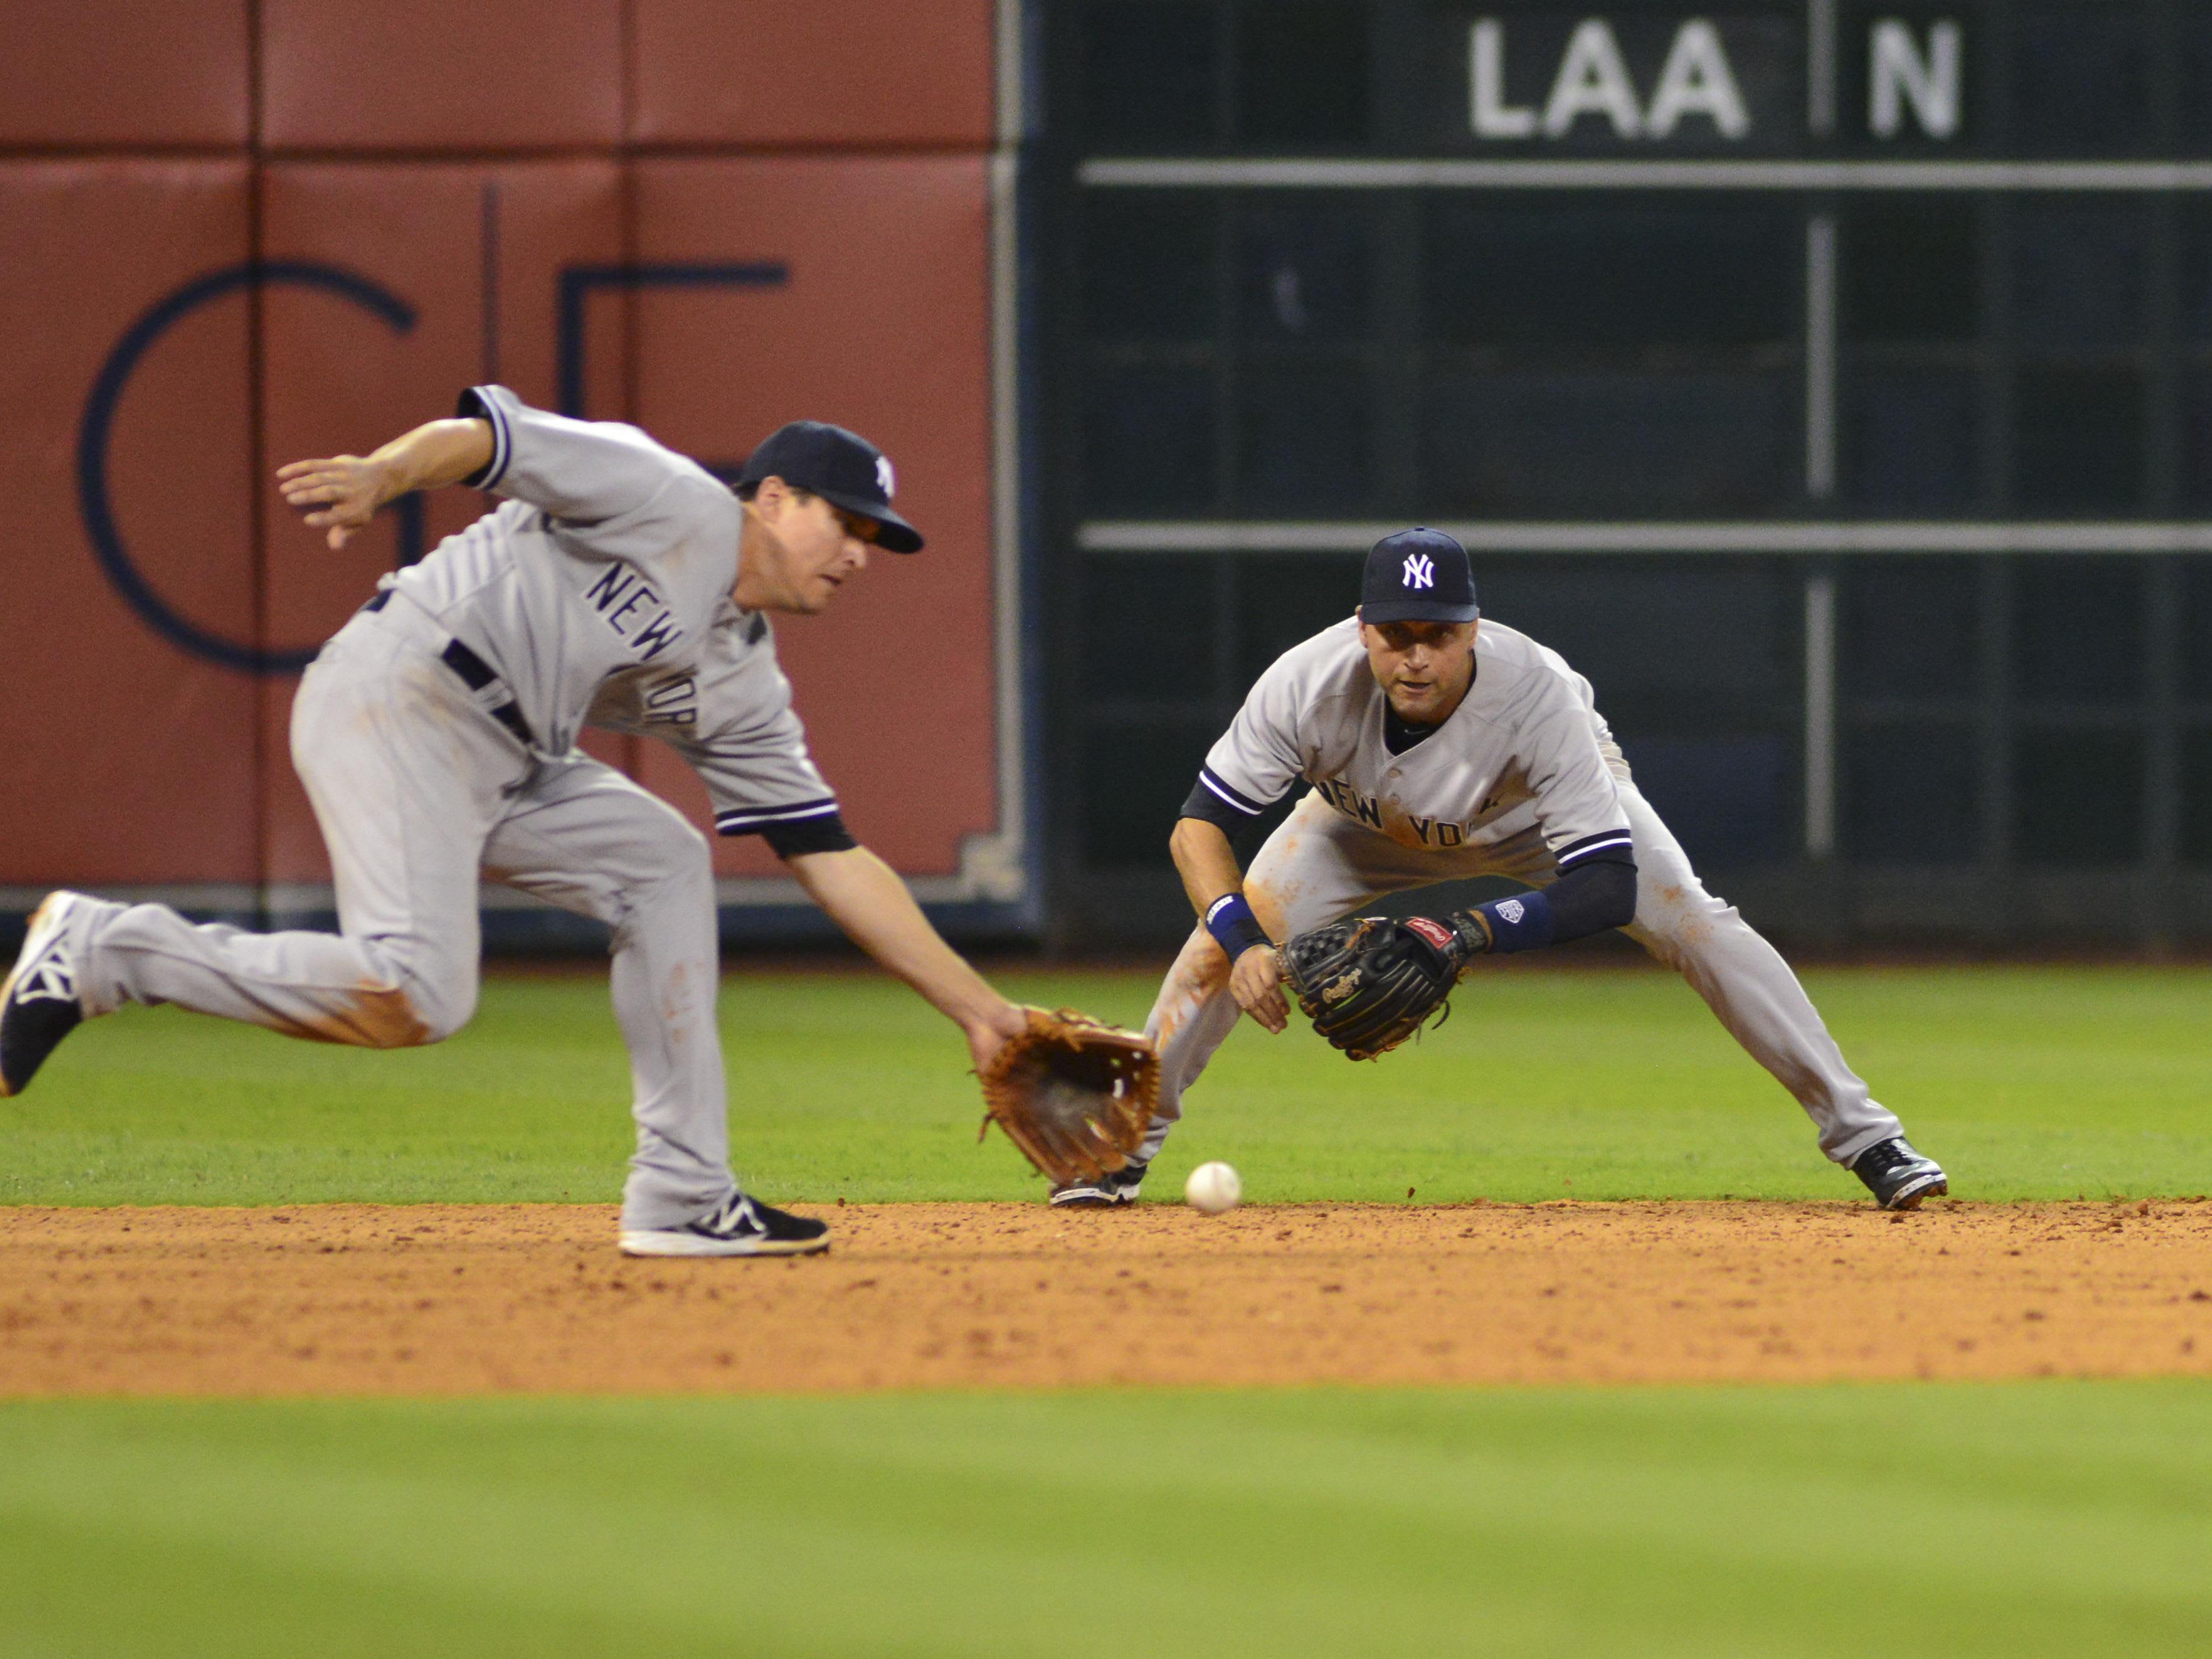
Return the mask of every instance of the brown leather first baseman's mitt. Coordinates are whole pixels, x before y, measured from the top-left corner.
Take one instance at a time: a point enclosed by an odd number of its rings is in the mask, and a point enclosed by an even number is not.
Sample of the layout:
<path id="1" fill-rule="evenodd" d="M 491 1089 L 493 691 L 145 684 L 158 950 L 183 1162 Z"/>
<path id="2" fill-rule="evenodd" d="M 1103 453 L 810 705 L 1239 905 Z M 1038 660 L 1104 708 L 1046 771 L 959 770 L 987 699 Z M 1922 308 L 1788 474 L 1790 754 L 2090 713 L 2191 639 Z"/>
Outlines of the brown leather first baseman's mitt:
<path id="1" fill-rule="evenodd" d="M 1007 1042 L 980 1074 L 987 1107 L 979 1141 L 994 1120 L 1037 1169 L 1056 1185 L 1098 1178 L 1123 1168 L 1145 1136 L 1158 1101 L 1158 1056 L 1151 1039 L 1065 1008 L 1052 1012 L 1027 1006 L 1028 1030 Z"/>

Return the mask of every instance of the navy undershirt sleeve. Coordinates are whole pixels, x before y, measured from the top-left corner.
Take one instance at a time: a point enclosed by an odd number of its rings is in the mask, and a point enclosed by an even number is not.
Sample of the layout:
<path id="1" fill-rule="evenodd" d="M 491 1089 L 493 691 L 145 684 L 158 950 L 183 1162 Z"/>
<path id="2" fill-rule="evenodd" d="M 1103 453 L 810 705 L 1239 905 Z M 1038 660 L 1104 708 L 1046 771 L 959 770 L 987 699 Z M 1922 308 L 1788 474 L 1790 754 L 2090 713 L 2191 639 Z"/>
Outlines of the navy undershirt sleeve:
<path id="1" fill-rule="evenodd" d="M 1625 850 L 1620 853 L 1606 852 L 1591 855 L 1559 877 L 1545 892 L 1553 919 L 1553 944 L 1561 943 L 1628 924 L 1634 919 L 1637 890 L 1637 870 L 1632 855 Z"/>
<path id="2" fill-rule="evenodd" d="M 1482 920 L 1490 952 L 1502 955 L 1547 947 L 1628 923 L 1634 916 L 1637 880 L 1632 854 L 1626 848 L 1587 854 L 1549 887 L 1479 904 L 1472 913 Z"/>
<path id="3" fill-rule="evenodd" d="M 850 850 L 859 844 L 843 824 L 841 815 L 833 811 L 823 816 L 795 820 L 786 823 L 764 825 L 757 831 L 780 859 L 787 860 L 796 855 Z"/>
<path id="4" fill-rule="evenodd" d="M 1179 817 L 1199 818 L 1214 824 L 1233 839 L 1255 821 L 1253 815 L 1239 809 L 1213 792 L 1202 781 L 1196 784 L 1180 810 Z"/>

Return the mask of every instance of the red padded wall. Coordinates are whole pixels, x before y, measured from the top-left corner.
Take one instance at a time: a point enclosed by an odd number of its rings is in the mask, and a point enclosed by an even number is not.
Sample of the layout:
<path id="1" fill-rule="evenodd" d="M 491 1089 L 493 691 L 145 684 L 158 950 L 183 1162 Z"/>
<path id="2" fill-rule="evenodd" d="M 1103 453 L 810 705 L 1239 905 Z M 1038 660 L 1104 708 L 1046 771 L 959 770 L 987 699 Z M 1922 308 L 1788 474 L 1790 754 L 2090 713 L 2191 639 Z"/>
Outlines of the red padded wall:
<path id="1" fill-rule="evenodd" d="M 0 695 L 9 712 L 0 781 L 0 884 L 253 880 L 255 874 L 253 681 L 175 645 L 131 608 L 97 559 L 79 505 L 78 441 L 88 398 L 103 366 L 136 319 L 195 277 L 241 263 L 246 253 L 248 167 L 241 161 L 96 161 L 0 164 L 0 315 L 12 319 L 0 374 L 9 441 L 0 444 L 0 497 L 9 503 L 0 634 Z M 168 611 L 188 624 L 250 646 L 256 638 L 246 299 L 236 291 L 185 313 L 149 345 L 115 406 L 107 470 L 112 518 L 129 562 Z"/>
<path id="2" fill-rule="evenodd" d="M 993 134 L 994 0 L 635 0 L 636 101 L 632 136 L 657 143 L 741 143 L 753 144 L 986 145 Z"/>
<path id="3" fill-rule="evenodd" d="M 884 448 L 899 474 L 898 505 L 931 543 L 913 558 L 881 554 L 821 618 L 776 617 L 778 647 L 815 750 L 857 836 L 908 872 L 952 872 L 961 837 L 994 823 L 987 167 L 979 157 L 657 161 L 641 169 L 639 252 L 646 261 L 781 260 L 789 270 L 786 285 L 761 290 L 646 290 L 639 295 L 638 419 L 667 443 L 702 456 L 739 455 L 779 423 L 818 418 L 852 427 Z M 681 765 L 648 744 L 643 776 L 673 798 L 696 799 Z M 724 868 L 749 873 L 775 866 L 742 841 L 723 849 Z"/>
<path id="4" fill-rule="evenodd" d="M 246 0 L 46 0 L 33 7 L 10 8 L 0 42 L 0 144 L 242 144 L 249 137 L 249 41 Z"/>
<path id="5" fill-rule="evenodd" d="M 11 337 L 0 358 L 0 484 L 11 505 L 0 662 L 12 722 L 0 783 L 0 888 L 317 882 L 327 875 L 320 840 L 288 762 L 294 672 L 270 670 L 267 653 L 306 654 L 356 606 L 400 550 L 399 514 L 336 554 L 284 509 L 270 474 L 288 459 L 368 448 L 450 407 L 460 386 L 492 375 L 548 407 L 564 396 L 559 300 L 564 270 L 642 270 L 590 289 L 570 350 L 588 414 L 637 420 L 678 449 L 729 462 L 781 422 L 805 415 L 851 424 L 884 446 L 900 471 L 900 503 L 932 538 L 919 559 L 881 556 L 823 619 L 783 619 L 778 635 L 817 752 L 860 836 L 909 873 L 954 872 L 963 836 L 994 827 L 988 168 L 994 100 L 991 0 L 486 0 L 464 6 L 397 0 L 366 9 L 327 0 L 79 0 L 37 10 L 0 63 L 0 298 Z M 216 286 L 153 337 L 114 404 L 106 498 L 117 531 L 106 568 L 79 501 L 82 420 L 105 362 L 149 309 L 206 278 Z M 706 818 L 702 792 L 681 763 L 651 744 L 593 737 L 588 744 Z M 774 263 L 786 278 L 769 287 L 657 287 L 659 266 Z M 426 548 L 487 505 L 450 490 L 422 507 Z M 781 873 L 757 841 L 720 843 L 726 873 Z"/>
<path id="6" fill-rule="evenodd" d="M 276 149 L 420 150 L 457 148 L 528 149 L 611 144 L 622 136 L 622 7 L 619 0 L 384 0 L 368 6 L 345 0 L 262 0 L 260 9 L 264 143 Z"/>

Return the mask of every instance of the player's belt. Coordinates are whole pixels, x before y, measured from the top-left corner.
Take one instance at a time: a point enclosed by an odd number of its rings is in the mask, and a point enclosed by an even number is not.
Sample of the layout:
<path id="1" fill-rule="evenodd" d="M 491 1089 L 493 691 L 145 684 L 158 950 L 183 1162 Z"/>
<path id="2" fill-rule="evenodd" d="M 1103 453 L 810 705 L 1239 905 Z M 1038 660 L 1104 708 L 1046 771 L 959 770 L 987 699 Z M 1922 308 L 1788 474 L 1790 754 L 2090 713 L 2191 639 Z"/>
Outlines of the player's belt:
<path id="1" fill-rule="evenodd" d="M 495 685 L 507 695 L 507 700 L 489 710 L 493 718 L 507 728 L 526 748 L 535 748 L 534 737 L 512 695 L 489 665 L 458 639 L 448 643 L 441 654 L 442 660 L 475 693 Z"/>
<path id="2" fill-rule="evenodd" d="M 441 653 L 441 660 L 474 693 L 495 686 L 507 692 L 506 700 L 487 711 L 527 748 L 535 748 L 535 738 L 514 697 L 488 663 L 458 639 L 450 640 Z M 362 608 L 365 611 L 380 611 L 389 601 L 391 589 L 378 592 Z"/>

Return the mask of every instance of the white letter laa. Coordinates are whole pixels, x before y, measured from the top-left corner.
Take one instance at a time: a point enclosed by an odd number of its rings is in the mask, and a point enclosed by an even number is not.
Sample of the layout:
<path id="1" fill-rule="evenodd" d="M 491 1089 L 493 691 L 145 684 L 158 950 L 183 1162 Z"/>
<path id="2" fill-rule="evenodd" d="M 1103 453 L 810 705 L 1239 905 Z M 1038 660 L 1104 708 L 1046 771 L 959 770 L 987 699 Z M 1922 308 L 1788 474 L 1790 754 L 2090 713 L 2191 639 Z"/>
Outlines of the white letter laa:
<path id="1" fill-rule="evenodd" d="M 1470 124 L 1474 135 L 1486 138 L 1527 138 L 1535 132 L 1537 119 L 1534 108 L 1510 106 L 1504 102 L 1504 24 L 1495 18 L 1481 18 L 1474 22 L 1470 36 Z"/>
<path id="2" fill-rule="evenodd" d="M 1545 136 L 1556 138 L 1566 135 L 1583 113 L 1596 112 L 1607 115 L 1618 137 L 1632 139 L 1641 135 L 1642 123 L 1635 93 L 1613 33 L 1606 20 L 1591 17 L 1577 26 L 1555 78 L 1542 121 Z"/>
<path id="3" fill-rule="evenodd" d="M 1666 138 L 1686 114 L 1710 116 L 1720 135 L 1731 140 L 1742 138 L 1752 125 L 1716 27 L 1707 20 L 1693 19 L 1685 22 L 1677 32 L 1645 121 L 1645 131 L 1651 138 Z"/>
<path id="4" fill-rule="evenodd" d="M 1917 124 L 1929 137 L 1948 140 L 1957 133 L 1959 124 L 1962 31 L 1956 21 L 1944 20 L 1930 27 L 1928 57 L 1922 58 L 1910 26 L 1901 21 L 1886 18 L 1874 24 L 1870 44 L 1869 125 L 1875 136 L 1887 139 L 1897 136 L 1902 126 L 1902 103 L 1910 101 Z"/>

